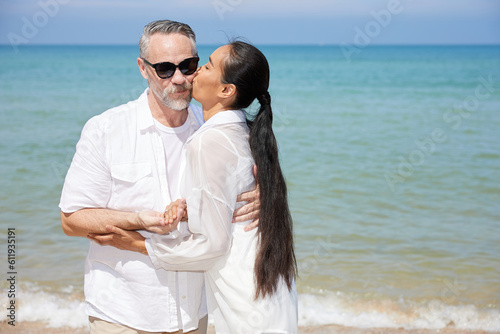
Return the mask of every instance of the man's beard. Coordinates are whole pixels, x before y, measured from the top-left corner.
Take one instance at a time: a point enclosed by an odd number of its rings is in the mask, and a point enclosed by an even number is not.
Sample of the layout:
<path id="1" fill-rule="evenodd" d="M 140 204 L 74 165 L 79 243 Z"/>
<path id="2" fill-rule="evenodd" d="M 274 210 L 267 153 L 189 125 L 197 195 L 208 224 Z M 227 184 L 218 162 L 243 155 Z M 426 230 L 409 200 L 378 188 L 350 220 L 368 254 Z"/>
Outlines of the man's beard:
<path id="1" fill-rule="evenodd" d="M 192 84 L 187 82 L 181 85 L 172 85 L 166 88 L 162 91 L 159 89 L 153 89 L 153 91 L 160 100 L 163 105 L 173 110 L 180 111 L 184 110 L 184 109 L 188 108 L 192 98 L 191 96 Z M 189 94 L 185 97 L 177 99 L 173 99 L 169 97 L 169 94 L 175 93 L 180 91 L 184 91 L 189 90 Z"/>

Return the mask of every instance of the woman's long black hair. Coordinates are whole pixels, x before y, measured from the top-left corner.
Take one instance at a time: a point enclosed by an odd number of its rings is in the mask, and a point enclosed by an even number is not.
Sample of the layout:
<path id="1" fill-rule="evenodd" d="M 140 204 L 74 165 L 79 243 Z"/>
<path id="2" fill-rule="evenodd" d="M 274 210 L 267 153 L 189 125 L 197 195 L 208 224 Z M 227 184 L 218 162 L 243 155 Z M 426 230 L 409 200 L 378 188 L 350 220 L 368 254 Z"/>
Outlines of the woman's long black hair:
<path id="1" fill-rule="evenodd" d="M 268 62 L 264 55 L 256 47 L 241 41 L 236 41 L 229 44 L 231 48 L 230 54 L 223 64 L 222 82 L 228 84 L 235 84 L 237 92 L 234 103 L 231 107 L 235 109 L 245 109 L 257 98 L 260 104 L 260 108 L 254 119 L 248 121 L 250 128 L 250 147 L 257 169 L 257 178 L 260 189 L 260 199 L 261 203 L 258 229 L 260 243 L 255 264 L 254 274 L 256 281 L 256 293 L 255 297 L 271 295 L 276 291 L 279 282 L 282 278 L 290 290 L 294 279 L 297 274 L 297 267 L 294 251 L 292 218 L 288 207 L 286 183 L 279 163 L 277 142 L 272 127 L 273 116 L 271 106 L 271 98 L 268 92 L 270 73 Z"/>

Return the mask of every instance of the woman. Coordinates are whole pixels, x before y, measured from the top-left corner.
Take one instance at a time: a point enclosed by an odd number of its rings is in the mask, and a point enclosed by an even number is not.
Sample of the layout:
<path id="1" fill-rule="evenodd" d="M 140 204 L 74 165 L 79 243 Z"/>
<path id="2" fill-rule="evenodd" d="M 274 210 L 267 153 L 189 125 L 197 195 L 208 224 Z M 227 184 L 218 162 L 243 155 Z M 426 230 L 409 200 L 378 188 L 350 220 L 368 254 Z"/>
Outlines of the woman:
<path id="1" fill-rule="evenodd" d="M 182 196 L 186 198 L 190 236 L 186 238 L 176 238 L 171 235 L 155 235 L 146 242 L 147 250 L 156 266 L 160 266 L 168 270 L 204 270 L 209 311 L 213 315 L 217 333 L 297 333 L 297 296 L 295 288 L 296 263 L 293 246 L 292 221 L 288 206 L 286 184 L 279 164 L 277 145 L 272 128 L 272 112 L 268 90 L 270 73 L 266 58 L 258 49 L 249 44 L 238 41 L 221 47 L 212 54 L 208 63 L 200 68 L 193 82 L 193 97 L 202 104 L 205 123 L 188 141 L 185 147 L 184 173 L 180 186 Z M 243 223 L 232 223 L 233 211 L 244 203 L 236 203 L 237 194 L 254 188 L 255 180 L 251 169 L 256 164 L 261 196 L 261 208 L 258 228 L 246 233 L 243 229 L 250 221 Z M 253 121 L 246 121 L 244 110 L 256 99 L 260 102 L 260 108 Z M 179 201 L 175 204 L 180 206 L 179 215 L 185 205 Z M 176 217 L 177 211 L 168 215 Z"/>

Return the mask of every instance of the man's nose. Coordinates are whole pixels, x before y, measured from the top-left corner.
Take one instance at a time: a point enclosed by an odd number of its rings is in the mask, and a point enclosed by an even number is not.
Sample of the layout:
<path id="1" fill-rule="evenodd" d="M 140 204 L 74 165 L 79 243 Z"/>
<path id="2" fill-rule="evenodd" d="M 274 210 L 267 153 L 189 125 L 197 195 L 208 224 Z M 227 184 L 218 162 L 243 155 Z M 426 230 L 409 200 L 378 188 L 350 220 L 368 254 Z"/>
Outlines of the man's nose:
<path id="1" fill-rule="evenodd" d="M 175 84 L 181 84 L 185 82 L 186 80 L 186 78 L 179 69 L 180 68 L 176 68 L 176 69 L 173 76 L 171 78 L 171 82 Z"/>

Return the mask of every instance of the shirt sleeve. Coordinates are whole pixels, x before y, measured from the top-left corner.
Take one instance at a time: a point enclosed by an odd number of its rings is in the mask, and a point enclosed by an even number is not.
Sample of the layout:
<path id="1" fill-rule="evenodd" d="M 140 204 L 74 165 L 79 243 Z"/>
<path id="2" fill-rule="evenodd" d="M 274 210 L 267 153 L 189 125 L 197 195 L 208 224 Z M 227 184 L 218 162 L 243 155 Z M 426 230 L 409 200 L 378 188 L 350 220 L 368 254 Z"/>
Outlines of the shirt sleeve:
<path id="1" fill-rule="evenodd" d="M 186 168 L 181 185 L 183 196 L 185 195 L 188 207 L 188 225 L 190 234 L 184 235 L 176 239 L 172 239 L 159 235 L 152 235 L 149 248 L 153 250 L 156 264 L 160 263 L 163 268 L 169 270 L 192 270 L 197 271 L 210 269 L 217 260 L 229 252 L 232 240 L 232 218 L 238 192 L 235 172 L 239 158 L 236 150 L 228 137 L 216 129 L 211 129 L 204 132 L 186 146 Z"/>
<path id="2" fill-rule="evenodd" d="M 110 197 L 111 185 L 111 178 L 109 168 L 106 162 L 105 135 L 104 125 L 101 119 L 97 116 L 89 120 L 82 130 L 81 137 L 76 147 L 76 152 L 74 156 L 65 179 L 59 206 L 63 212 L 70 213 L 85 208 L 98 208 L 105 207 Z"/>

